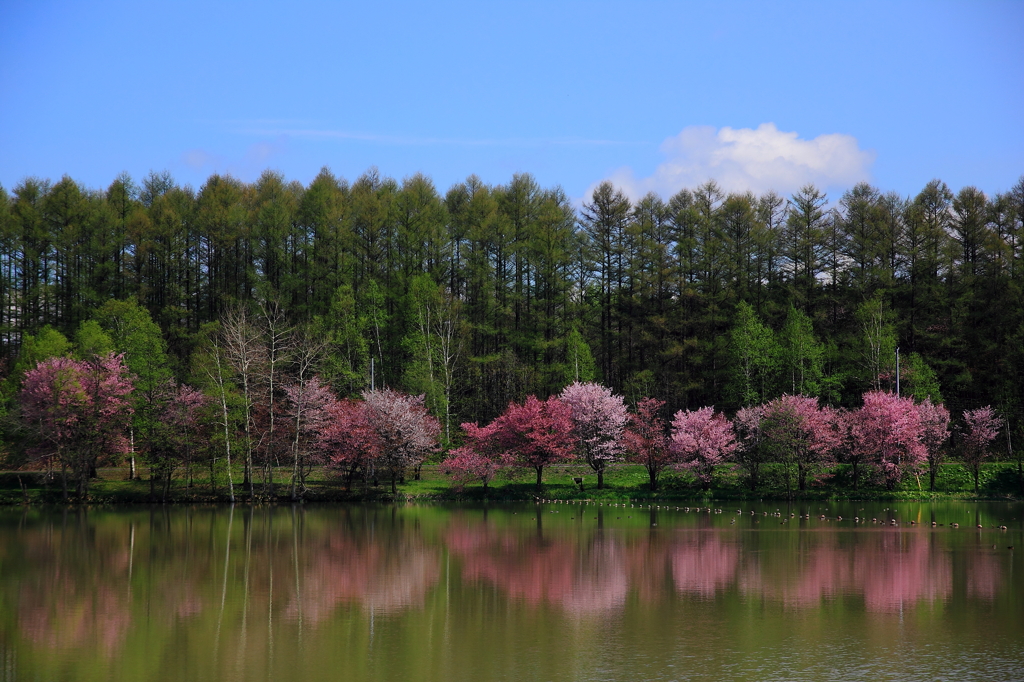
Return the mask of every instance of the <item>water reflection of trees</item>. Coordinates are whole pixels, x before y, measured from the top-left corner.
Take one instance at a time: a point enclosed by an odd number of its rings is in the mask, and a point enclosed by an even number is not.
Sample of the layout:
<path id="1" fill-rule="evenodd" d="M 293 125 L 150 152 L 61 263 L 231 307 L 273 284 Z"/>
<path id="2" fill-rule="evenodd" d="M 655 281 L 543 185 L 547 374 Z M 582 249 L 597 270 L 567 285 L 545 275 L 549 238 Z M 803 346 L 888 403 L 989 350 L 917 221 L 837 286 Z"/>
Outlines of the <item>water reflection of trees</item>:
<path id="1" fill-rule="evenodd" d="M 169 514 L 163 511 L 122 516 L 71 516 L 23 524 L 16 532 L 0 532 L 0 556 L 4 569 L 0 601 L 0 640 L 15 635 L 41 649 L 89 648 L 112 657 L 123 650 L 139 622 L 171 632 L 201 623 L 213 638 L 234 622 L 249 627 L 262 620 L 319 627 L 344 613 L 392 615 L 425 609 L 433 595 L 485 590 L 531 609 L 551 608 L 580 617 L 617 613 L 633 600 L 649 606 L 671 600 L 757 599 L 795 609 L 813 608 L 832 599 L 858 599 L 868 611 L 884 613 L 908 610 L 919 604 L 960 599 L 995 601 L 1004 593 L 1009 567 L 1007 555 L 981 550 L 954 552 L 949 535 L 926 530 L 854 532 L 829 531 L 760 533 L 698 527 L 609 530 L 578 521 L 544 524 L 505 514 L 431 512 L 420 519 L 414 511 L 354 508 L 314 514 L 293 510 L 243 510 Z"/>
<path id="2" fill-rule="evenodd" d="M 444 538 L 449 549 L 461 562 L 463 580 L 488 583 L 501 588 L 509 598 L 533 605 L 544 603 L 576 611 L 600 612 L 622 607 L 631 592 L 642 602 L 651 603 L 664 598 L 667 585 L 683 598 L 711 600 L 735 593 L 747 599 L 759 599 L 792 608 L 813 608 L 830 599 L 859 598 L 868 612 L 892 612 L 912 608 L 918 603 L 948 600 L 954 596 L 954 567 L 951 549 L 929 532 L 885 532 L 854 534 L 835 532 L 756 534 L 700 529 L 634 534 L 605 534 L 599 530 L 541 533 L 462 519 L 451 524 Z M 964 552 L 961 565 L 967 597 L 993 601 L 1003 587 L 1006 561 L 990 553 Z"/>

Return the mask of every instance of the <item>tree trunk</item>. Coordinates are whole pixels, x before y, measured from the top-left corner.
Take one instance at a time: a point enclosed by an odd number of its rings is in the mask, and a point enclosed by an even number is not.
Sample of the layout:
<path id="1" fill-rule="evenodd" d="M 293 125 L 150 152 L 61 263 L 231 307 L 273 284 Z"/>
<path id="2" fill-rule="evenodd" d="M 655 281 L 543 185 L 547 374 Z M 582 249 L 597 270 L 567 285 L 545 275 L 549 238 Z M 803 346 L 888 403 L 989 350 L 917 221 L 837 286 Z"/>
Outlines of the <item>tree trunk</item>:
<path id="1" fill-rule="evenodd" d="M 391 490 L 393 495 L 397 495 L 397 476 L 392 472 L 391 479 Z"/>
<path id="2" fill-rule="evenodd" d="M 604 468 L 597 469 L 597 489 L 600 490 L 604 488 L 604 481 L 603 477 L 604 473 Z"/>
<path id="3" fill-rule="evenodd" d="M 653 493 L 657 488 L 657 472 L 649 468 L 650 485 L 650 489 Z"/>
<path id="4" fill-rule="evenodd" d="M 542 485 L 542 472 L 543 466 L 537 466 L 535 467 L 537 474 L 536 482 L 536 486 L 539 490 Z"/>

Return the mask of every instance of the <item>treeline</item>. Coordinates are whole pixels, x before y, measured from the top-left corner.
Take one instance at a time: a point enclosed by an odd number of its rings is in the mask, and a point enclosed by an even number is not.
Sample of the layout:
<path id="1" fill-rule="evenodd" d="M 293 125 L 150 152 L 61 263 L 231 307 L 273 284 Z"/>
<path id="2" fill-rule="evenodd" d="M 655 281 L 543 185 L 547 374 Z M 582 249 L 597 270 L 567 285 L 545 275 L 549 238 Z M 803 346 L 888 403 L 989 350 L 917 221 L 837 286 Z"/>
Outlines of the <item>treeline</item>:
<path id="1" fill-rule="evenodd" d="M 488 422 L 528 395 L 551 396 L 573 381 L 598 380 L 636 405 L 644 395 L 665 400 L 665 414 L 712 405 L 728 413 L 787 394 L 813 395 L 834 406 L 858 407 L 866 390 L 895 389 L 896 347 L 901 352 L 903 391 L 945 403 L 954 414 L 990 403 L 1009 423 L 1008 434 L 1019 434 L 1024 393 L 1024 270 L 1021 242 L 1024 213 L 1024 178 L 1009 192 L 990 197 L 970 186 L 955 193 L 937 179 L 909 198 L 862 184 L 831 200 L 811 185 L 790 196 L 725 193 L 712 181 L 664 199 L 652 194 L 634 202 L 609 183 L 601 184 L 578 211 L 559 188 L 542 188 L 530 175 L 515 175 L 506 185 L 486 185 L 474 176 L 442 193 L 422 174 L 397 181 L 371 170 L 350 184 L 324 169 L 307 187 L 267 171 L 253 184 L 214 174 L 198 190 L 177 184 L 167 173 L 152 173 L 138 184 L 125 174 L 98 192 L 65 177 L 56 183 L 28 178 L 9 191 L 0 188 L 0 339 L 8 373 L 26 368 L 25 346 L 48 327 L 72 339 L 108 300 L 137 302 L 158 326 L 173 376 L 192 384 L 198 355 L 206 356 L 226 315 L 251 305 L 280 311 L 280 328 L 300 329 L 326 344 L 319 375 L 340 396 L 356 395 L 373 384 L 426 395 L 426 405 L 443 423 L 447 437 L 460 422 Z"/>

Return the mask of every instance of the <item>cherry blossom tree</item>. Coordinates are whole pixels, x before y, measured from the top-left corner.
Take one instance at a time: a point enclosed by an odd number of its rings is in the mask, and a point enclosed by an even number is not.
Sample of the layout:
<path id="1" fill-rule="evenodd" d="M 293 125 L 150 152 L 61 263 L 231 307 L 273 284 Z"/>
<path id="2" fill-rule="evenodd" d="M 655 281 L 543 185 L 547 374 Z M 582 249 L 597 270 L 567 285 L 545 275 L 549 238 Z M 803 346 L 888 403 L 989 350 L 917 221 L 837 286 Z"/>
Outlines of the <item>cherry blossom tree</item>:
<path id="1" fill-rule="evenodd" d="M 989 455 L 989 446 L 995 439 L 1002 424 L 1002 420 L 996 416 L 991 406 L 986 406 L 973 410 L 966 410 L 963 414 L 965 426 L 964 430 L 962 452 L 963 461 L 973 475 L 976 495 L 979 491 L 980 468 L 983 462 Z"/>
<path id="2" fill-rule="evenodd" d="M 151 442 L 147 455 L 152 467 L 151 480 L 151 495 L 156 495 L 153 488 L 158 477 L 162 485 L 162 500 L 167 499 L 175 469 L 180 466 L 185 467 L 186 479 L 186 489 L 191 486 L 193 465 L 197 444 L 201 439 L 202 413 L 208 402 L 207 398 L 201 391 L 177 382 L 172 379 L 164 382 L 154 393 L 153 403 L 156 408 L 156 421 L 151 430 Z"/>
<path id="3" fill-rule="evenodd" d="M 61 466 L 64 496 L 67 500 L 67 474 L 69 469 L 77 484 L 77 494 L 84 499 L 88 493 L 88 482 L 101 456 L 128 453 L 129 443 L 126 434 L 132 412 L 129 399 L 133 386 L 122 355 L 108 354 L 89 361 L 81 361 L 63 357 L 55 357 L 39 362 L 36 368 L 26 373 L 20 397 L 23 417 L 37 434 L 40 451 L 44 457 L 54 456 Z"/>
<path id="4" fill-rule="evenodd" d="M 784 395 L 766 403 L 760 425 L 764 445 L 774 460 L 785 464 L 787 491 L 790 487 L 790 466 L 796 464 L 799 490 L 805 490 L 807 476 L 815 467 L 831 462 L 835 450 L 840 444 L 839 432 L 835 427 L 836 419 L 833 410 L 820 408 L 817 399 L 805 396 Z"/>
<path id="5" fill-rule="evenodd" d="M 715 466 L 722 463 L 738 447 L 732 425 L 723 413 L 715 413 L 713 407 L 706 407 L 694 411 L 686 410 L 679 410 L 673 417 L 670 449 L 677 457 L 681 467 L 692 472 L 705 490 L 710 488 Z"/>
<path id="6" fill-rule="evenodd" d="M 290 494 L 292 500 L 299 500 L 305 491 L 305 479 L 313 465 L 322 462 L 322 450 L 310 447 L 322 432 L 329 417 L 328 406 L 336 401 L 328 386 L 322 383 L 316 375 L 306 381 L 285 385 L 284 390 L 288 400 L 284 414 L 292 419 L 293 436 L 291 448 L 293 469 Z"/>
<path id="7" fill-rule="evenodd" d="M 495 424 L 493 422 L 484 428 L 472 423 L 463 423 L 461 426 L 466 435 L 466 444 L 452 451 L 442 464 L 443 471 L 454 480 L 460 487 L 472 481 L 480 481 L 486 491 L 490 482 L 502 468 L 502 462 L 494 448 L 496 441 L 494 436 Z"/>
<path id="8" fill-rule="evenodd" d="M 576 441 L 576 451 L 597 474 L 597 489 L 603 489 L 603 477 L 608 464 L 618 460 L 623 451 L 622 434 L 628 418 L 628 413 L 622 396 L 612 394 L 611 390 L 598 384 L 574 382 L 563 389 L 559 399 L 569 407 L 573 426 L 572 430 Z"/>
<path id="9" fill-rule="evenodd" d="M 365 403 L 360 400 L 344 399 L 333 401 L 325 406 L 325 421 L 317 439 L 317 447 L 321 449 L 329 467 L 343 474 L 346 482 L 346 490 L 350 489 L 353 478 L 361 472 L 366 480 L 375 475 L 375 466 L 380 454 L 380 441 L 369 419 Z"/>
<path id="10" fill-rule="evenodd" d="M 542 474 L 544 467 L 572 459 L 576 440 L 572 433 L 573 424 L 569 407 L 556 396 L 551 396 L 545 401 L 541 401 L 531 394 L 522 405 L 512 402 L 504 413 L 492 422 L 492 447 L 499 453 L 504 465 L 514 467 L 533 468 L 537 473 L 536 484 L 539 489 L 542 484 Z"/>
<path id="11" fill-rule="evenodd" d="M 363 397 L 367 412 L 367 418 L 379 441 L 378 467 L 390 477 L 392 494 L 397 494 L 397 481 L 403 478 L 408 467 L 417 465 L 438 448 L 438 439 L 441 429 L 439 421 L 427 412 L 424 402 L 424 395 L 412 396 L 389 389 L 363 391 Z"/>
<path id="12" fill-rule="evenodd" d="M 669 447 L 669 439 L 665 420 L 658 415 L 665 402 L 654 398 L 646 397 L 638 402 L 636 412 L 629 415 L 629 422 L 623 434 L 623 438 L 627 461 L 643 465 L 649 474 L 651 491 L 656 491 L 660 473 L 673 462 L 674 456 Z"/>
<path id="13" fill-rule="evenodd" d="M 925 449 L 929 469 L 930 487 L 931 492 L 935 490 L 937 473 L 942 462 L 944 453 L 944 446 L 949 436 L 950 412 L 940 403 L 932 403 L 928 398 L 917 406 L 922 429 L 921 434 L 921 442 Z"/>
<path id="14" fill-rule="evenodd" d="M 732 453 L 731 459 L 741 471 L 745 472 L 751 491 L 756 490 L 760 482 L 761 467 L 770 459 L 770 453 L 763 443 L 764 437 L 762 426 L 762 422 L 764 415 L 764 406 L 757 406 L 741 408 L 737 413 L 733 421 L 734 429 L 738 437 L 738 446 Z"/>
<path id="15" fill-rule="evenodd" d="M 921 413 L 912 398 L 899 396 L 885 391 L 871 391 L 863 395 L 864 405 L 851 415 L 850 438 L 850 448 L 876 465 L 883 476 L 889 489 L 895 488 L 906 472 L 927 459 L 927 450 L 922 440 L 923 428 L 921 422 Z"/>

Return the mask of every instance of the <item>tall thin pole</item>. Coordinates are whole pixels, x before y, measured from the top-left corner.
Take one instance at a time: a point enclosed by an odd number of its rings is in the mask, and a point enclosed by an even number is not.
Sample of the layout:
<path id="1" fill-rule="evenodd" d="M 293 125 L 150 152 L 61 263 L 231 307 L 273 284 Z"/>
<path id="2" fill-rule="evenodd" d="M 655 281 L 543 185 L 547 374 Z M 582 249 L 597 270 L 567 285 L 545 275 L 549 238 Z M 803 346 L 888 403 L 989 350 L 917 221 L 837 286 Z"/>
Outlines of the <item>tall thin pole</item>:
<path id="1" fill-rule="evenodd" d="M 899 349 L 897 345 L 896 350 L 896 395 L 899 396 L 900 394 L 900 365 L 899 358 L 900 360 Z"/>

